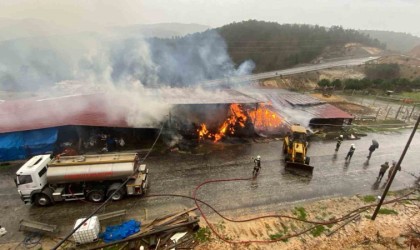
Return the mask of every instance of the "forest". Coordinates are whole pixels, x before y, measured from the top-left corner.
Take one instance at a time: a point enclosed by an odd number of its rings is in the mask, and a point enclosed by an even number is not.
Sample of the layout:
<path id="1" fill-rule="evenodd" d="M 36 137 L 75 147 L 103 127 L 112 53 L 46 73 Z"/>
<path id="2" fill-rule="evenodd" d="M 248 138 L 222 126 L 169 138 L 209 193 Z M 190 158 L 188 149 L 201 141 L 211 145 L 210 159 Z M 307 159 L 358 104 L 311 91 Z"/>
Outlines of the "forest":
<path id="1" fill-rule="evenodd" d="M 320 55 L 328 46 L 338 46 L 352 42 L 385 49 L 386 45 L 366 35 L 355 30 L 345 29 L 339 26 L 333 26 L 329 28 L 313 25 L 291 24 L 282 24 L 270 22 L 250 20 L 241 22 L 229 24 L 216 29 L 210 29 L 204 32 L 191 34 L 183 37 L 174 37 L 170 39 L 162 39 L 155 38 L 150 41 L 152 48 L 157 48 L 154 54 L 159 56 L 155 57 L 157 64 L 165 64 L 162 55 L 162 47 L 166 51 L 170 51 L 171 54 L 188 55 L 190 61 L 201 57 L 204 50 L 208 55 L 209 60 L 213 60 L 217 61 L 221 58 L 214 59 L 215 55 L 221 55 L 220 50 L 225 48 L 233 64 L 236 69 L 242 63 L 248 60 L 252 60 L 256 65 L 252 73 L 256 73 L 288 68 L 303 63 L 309 63 Z M 214 78 L 223 76 L 219 74 L 212 74 L 215 72 L 206 72 L 206 77 Z M 220 39 L 215 38 L 216 34 Z M 226 65 L 222 66 L 226 70 Z"/>
<path id="2" fill-rule="evenodd" d="M 289 24 L 280 24 L 273 22 L 269 22 L 251 20 L 242 22 L 229 24 L 217 29 L 217 30 L 227 43 L 229 54 L 236 64 L 248 59 L 252 59 L 256 65 L 254 72 L 262 72 L 291 67 L 301 63 L 308 63 L 322 53 L 325 48 L 332 46 L 343 45 L 347 43 L 353 42 L 384 49 L 387 46 L 376 39 L 372 39 L 367 35 L 351 29 L 344 29 L 339 26 L 333 26 L 329 28 L 313 25 Z"/>

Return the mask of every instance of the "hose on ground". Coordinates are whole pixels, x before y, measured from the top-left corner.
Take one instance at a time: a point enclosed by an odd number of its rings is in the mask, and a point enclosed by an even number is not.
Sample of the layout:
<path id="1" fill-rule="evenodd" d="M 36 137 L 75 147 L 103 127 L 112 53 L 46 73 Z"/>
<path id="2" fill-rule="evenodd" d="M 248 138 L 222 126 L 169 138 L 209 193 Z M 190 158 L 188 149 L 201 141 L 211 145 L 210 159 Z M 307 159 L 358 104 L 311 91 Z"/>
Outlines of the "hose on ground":
<path id="1" fill-rule="evenodd" d="M 311 230 L 317 226 L 311 227 L 293 235 L 288 235 L 281 237 L 277 239 L 269 240 L 251 240 L 235 241 L 227 239 L 219 234 L 212 224 L 208 220 L 205 214 L 199 204 L 201 202 L 209 207 L 224 219 L 233 222 L 247 222 L 260 219 L 267 218 L 286 218 L 300 221 L 312 224 L 321 225 L 329 225 L 337 223 L 343 221 L 347 219 L 352 218 L 361 213 L 376 205 L 377 204 L 368 205 L 358 208 L 339 218 L 334 220 L 324 221 L 311 221 L 284 215 L 272 215 L 260 216 L 248 219 L 242 220 L 235 220 L 227 218 L 222 215 L 208 204 L 198 199 L 197 198 L 197 193 L 200 188 L 205 185 L 211 183 L 223 182 L 236 181 L 245 181 L 253 179 L 251 178 L 236 178 L 232 179 L 223 179 L 209 180 L 204 182 L 200 184 L 194 189 L 193 196 L 194 201 L 203 218 L 210 229 L 219 239 L 227 243 L 234 244 L 264 243 L 272 243 L 287 239 L 298 236 Z M 403 198 L 408 196 L 418 190 L 416 189 L 407 194 L 392 200 L 383 203 L 387 204 L 403 200 Z"/>

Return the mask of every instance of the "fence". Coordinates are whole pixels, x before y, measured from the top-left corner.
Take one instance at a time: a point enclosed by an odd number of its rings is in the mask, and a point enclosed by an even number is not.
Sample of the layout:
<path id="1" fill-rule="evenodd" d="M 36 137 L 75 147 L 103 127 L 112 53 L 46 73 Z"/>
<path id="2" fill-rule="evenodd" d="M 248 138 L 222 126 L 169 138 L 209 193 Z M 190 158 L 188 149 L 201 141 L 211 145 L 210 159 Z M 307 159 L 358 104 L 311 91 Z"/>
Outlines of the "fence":
<path id="1" fill-rule="evenodd" d="M 369 107 L 373 111 L 368 114 L 357 116 L 356 119 L 363 120 L 398 120 L 406 122 L 413 122 L 417 119 L 420 114 L 420 103 L 411 100 L 407 98 L 396 96 L 390 96 L 372 95 L 368 93 L 370 92 L 359 90 L 347 90 L 342 92 L 344 94 L 348 96 L 348 99 L 354 103 Z"/>

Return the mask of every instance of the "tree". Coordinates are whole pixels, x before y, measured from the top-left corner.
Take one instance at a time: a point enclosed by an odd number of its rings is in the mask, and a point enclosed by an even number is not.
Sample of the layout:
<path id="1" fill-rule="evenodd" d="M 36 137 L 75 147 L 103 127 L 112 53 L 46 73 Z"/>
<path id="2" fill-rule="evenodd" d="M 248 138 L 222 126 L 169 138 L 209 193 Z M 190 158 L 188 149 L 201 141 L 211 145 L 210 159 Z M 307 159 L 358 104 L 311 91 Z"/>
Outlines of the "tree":
<path id="1" fill-rule="evenodd" d="M 334 79 L 336 80 L 332 81 L 331 85 L 334 86 L 335 90 L 336 89 L 342 88 L 342 83 L 340 79 Z"/>
<path id="2" fill-rule="evenodd" d="M 331 86 L 331 82 L 327 79 L 323 79 L 318 82 L 318 86 L 322 87 L 326 87 Z"/>

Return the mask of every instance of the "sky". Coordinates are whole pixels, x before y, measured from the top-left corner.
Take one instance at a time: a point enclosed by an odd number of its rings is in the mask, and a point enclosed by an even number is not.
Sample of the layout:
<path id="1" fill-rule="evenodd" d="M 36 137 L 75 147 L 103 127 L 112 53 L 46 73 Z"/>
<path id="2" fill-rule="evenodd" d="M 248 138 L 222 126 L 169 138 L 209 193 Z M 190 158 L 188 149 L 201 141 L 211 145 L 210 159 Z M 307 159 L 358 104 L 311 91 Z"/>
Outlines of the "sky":
<path id="1" fill-rule="evenodd" d="M 7 19 L 25 19 L 30 18 L 41 19 L 56 25 L 67 27 L 76 30 L 97 29 L 102 27 L 174 22 L 183 23 L 196 23 L 216 27 L 222 26 L 229 23 L 252 19 L 282 23 L 316 24 L 323 26 L 341 25 L 345 28 L 384 30 L 410 33 L 414 35 L 420 36 L 420 1 L 416 0 L 283 0 L 148 0 L 20 0 L 0 0 L 0 24 Z"/>

